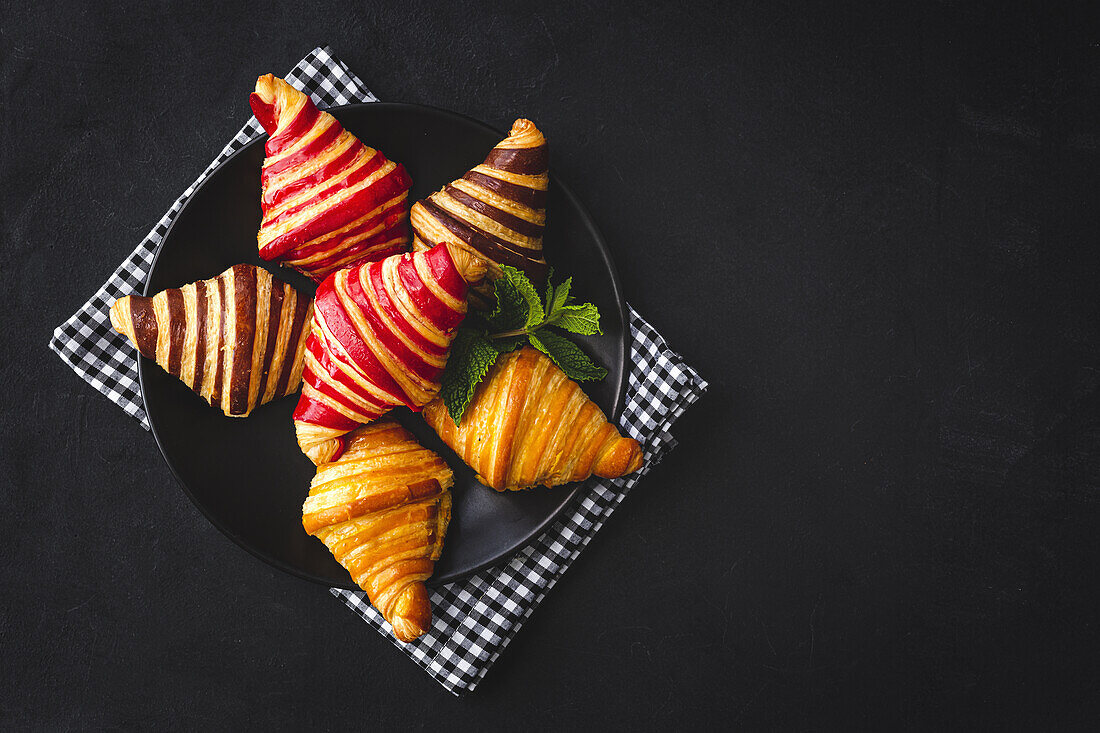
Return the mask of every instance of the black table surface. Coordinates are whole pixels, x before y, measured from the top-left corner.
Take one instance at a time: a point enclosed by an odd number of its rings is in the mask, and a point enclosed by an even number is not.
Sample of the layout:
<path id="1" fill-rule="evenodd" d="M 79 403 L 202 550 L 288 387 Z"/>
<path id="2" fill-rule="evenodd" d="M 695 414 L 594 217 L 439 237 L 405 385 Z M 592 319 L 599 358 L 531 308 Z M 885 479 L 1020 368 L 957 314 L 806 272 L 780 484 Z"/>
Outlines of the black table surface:
<path id="1" fill-rule="evenodd" d="M 758 4 L 753 8 L 665 4 L 310 3 L 288 6 L 1 3 L 0 403 L 0 728 L 202 728 L 668 728 L 699 724 L 753 728 L 1083 726 L 1100 715 L 1100 297 L 1100 149 L 1100 35 L 1086 5 L 1049 15 L 1009 3 L 978 10 L 966 3 Z M 505 128 L 517 115 L 535 119 L 551 139 L 553 165 L 589 206 L 614 252 L 628 298 L 711 383 L 710 393 L 675 426 L 681 445 L 637 487 L 544 602 L 473 695 L 455 699 L 323 589 L 273 570 L 230 543 L 187 501 L 143 428 L 77 377 L 46 346 L 52 331 L 91 294 L 248 117 L 247 95 L 259 73 L 284 73 L 315 45 L 329 43 L 381 99 L 440 105 Z"/>

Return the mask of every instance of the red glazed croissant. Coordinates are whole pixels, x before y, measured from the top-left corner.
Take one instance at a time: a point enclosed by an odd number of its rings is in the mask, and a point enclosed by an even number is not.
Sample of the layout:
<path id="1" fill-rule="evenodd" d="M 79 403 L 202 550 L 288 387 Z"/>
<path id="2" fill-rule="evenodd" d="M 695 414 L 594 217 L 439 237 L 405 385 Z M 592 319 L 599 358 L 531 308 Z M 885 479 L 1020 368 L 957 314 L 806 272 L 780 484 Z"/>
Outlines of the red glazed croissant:
<path id="1" fill-rule="evenodd" d="M 550 486 L 587 479 L 592 474 L 612 479 L 635 471 L 642 466 L 642 451 L 636 440 L 622 437 L 601 411 L 547 356 L 529 346 L 500 356 L 468 404 L 460 428 L 454 424 L 442 399 L 436 399 L 423 409 L 423 418 L 466 463 L 477 471 L 481 482 L 497 490 L 527 488 L 539 484 Z"/>
<path id="2" fill-rule="evenodd" d="M 453 474 L 444 461 L 432 451 L 422 448 L 411 434 L 393 420 L 380 420 L 347 435 L 347 449 L 337 461 L 319 466 L 303 508 L 303 525 L 308 533 L 321 539 L 393 628 L 394 637 L 407 643 L 427 632 L 431 624 L 431 606 L 424 582 L 430 577 L 441 551 L 450 515 Z"/>
<path id="3" fill-rule="evenodd" d="M 447 248 L 441 245 L 426 252 L 408 253 L 338 271 L 320 284 L 316 295 L 312 328 L 305 359 L 303 392 L 294 416 L 299 446 L 317 465 L 337 459 L 344 447 L 343 436 L 359 425 L 370 422 L 399 404 L 418 409 L 436 396 L 455 330 L 465 315 L 467 284 Z M 468 276 L 479 277 L 485 271 L 482 263 L 459 257 Z"/>
<path id="4" fill-rule="evenodd" d="M 416 203 L 412 208 L 410 220 L 414 231 L 414 248 L 421 250 L 443 242 L 454 250 L 463 249 L 489 262 L 489 278 L 499 277 L 499 265 L 509 265 L 522 270 L 535 282 L 544 280 L 548 267 L 542 253 L 542 238 L 545 221 L 545 203 L 548 184 L 548 150 L 545 138 L 531 121 L 520 119 L 515 121 L 508 137 L 491 150 L 485 161 L 425 200 Z M 492 286 L 488 281 L 474 285 L 471 301 L 476 307 L 484 307 L 492 301 Z"/>
<path id="5" fill-rule="evenodd" d="M 292 267 L 319 281 L 335 270 L 363 260 L 375 260 L 406 250 L 408 239 L 405 222 L 408 212 L 407 194 L 412 182 L 403 167 L 366 145 L 346 130 L 329 114 L 318 110 L 309 97 L 284 81 L 269 74 L 259 78 L 249 101 L 255 115 L 269 135 L 261 179 L 263 219 L 257 238 L 260 256 Z"/>
<path id="6" fill-rule="evenodd" d="M 135 344 L 141 353 L 184 382 L 210 404 L 220 407 L 227 416 L 246 416 L 257 406 L 297 390 L 300 381 L 312 307 L 310 299 L 254 265 L 238 264 L 213 279 L 188 284 L 179 289 L 169 289 L 150 297 L 135 295 L 118 299 L 110 308 L 111 325 Z"/>

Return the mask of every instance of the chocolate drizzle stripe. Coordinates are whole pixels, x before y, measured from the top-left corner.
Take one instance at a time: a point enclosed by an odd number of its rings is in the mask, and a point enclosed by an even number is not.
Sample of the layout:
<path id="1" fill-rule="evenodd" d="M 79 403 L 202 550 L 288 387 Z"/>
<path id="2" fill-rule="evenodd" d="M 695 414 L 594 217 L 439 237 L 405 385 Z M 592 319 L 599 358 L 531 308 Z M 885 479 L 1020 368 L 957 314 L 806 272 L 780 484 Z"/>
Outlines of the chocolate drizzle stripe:
<path id="1" fill-rule="evenodd" d="M 257 274 L 255 266 L 239 265 L 233 268 L 231 275 L 234 279 L 234 301 L 235 317 L 234 355 L 229 390 L 229 414 L 236 415 L 248 413 L 256 324 Z"/>
<path id="2" fill-rule="evenodd" d="M 288 393 L 290 374 L 294 371 L 295 361 L 302 332 L 305 322 L 306 315 L 309 309 L 310 300 L 300 293 L 295 292 L 296 303 L 293 323 L 285 352 L 279 381 L 275 391 L 276 397 Z"/>
<path id="3" fill-rule="evenodd" d="M 486 158 L 484 164 L 489 167 L 512 173 L 523 174 L 538 174 L 548 172 L 548 146 L 544 143 L 535 147 L 517 148 L 494 148 Z"/>
<path id="4" fill-rule="evenodd" d="M 520 235 L 534 238 L 543 236 L 543 225 L 528 221 L 481 200 L 451 185 L 447 185 L 444 190 L 449 196 L 459 203 L 515 232 Z"/>
<path id="5" fill-rule="evenodd" d="M 152 299 L 144 296 L 134 295 L 129 298 L 130 320 L 134 330 L 136 345 L 142 356 L 155 360 L 158 335 L 159 330 Z"/>
<path id="6" fill-rule="evenodd" d="M 268 377 L 282 323 L 281 316 L 285 285 L 272 277 L 268 307 L 267 336 L 264 352 L 259 390 L 260 400 L 267 391 Z"/>
<path id="7" fill-rule="evenodd" d="M 493 192 L 505 199 L 527 206 L 533 209 L 540 210 L 544 209 L 546 204 L 546 191 L 536 189 L 502 180 L 476 171 L 469 171 L 462 178 Z"/>
<path id="8" fill-rule="evenodd" d="M 546 276 L 547 264 L 515 252 L 508 248 L 507 243 L 500 239 L 456 218 L 427 198 L 422 203 L 426 211 L 451 233 L 484 256 L 499 264 L 512 266 L 522 270 L 530 276 L 540 280 Z"/>
<path id="9" fill-rule="evenodd" d="M 206 281 L 197 281 L 195 287 L 196 330 L 195 361 L 194 374 L 192 384 L 192 389 L 197 392 L 201 392 L 205 374 L 207 323 L 206 324 L 207 308 Z"/>
<path id="10" fill-rule="evenodd" d="M 218 314 L 219 324 L 218 329 L 219 335 L 216 345 L 217 351 L 216 368 L 212 393 L 210 398 L 211 404 L 220 404 L 221 400 L 224 366 L 224 353 L 226 342 L 225 333 L 227 308 L 225 301 L 225 274 L 217 277 L 218 297 Z"/>
<path id="11" fill-rule="evenodd" d="M 187 320 L 183 294 L 180 289 L 170 289 L 165 291 L 168 335 L 168 356 L 167 371 L 174 376 L 179 377 L 181 373 L 182 350 L 185 341 Z"/>

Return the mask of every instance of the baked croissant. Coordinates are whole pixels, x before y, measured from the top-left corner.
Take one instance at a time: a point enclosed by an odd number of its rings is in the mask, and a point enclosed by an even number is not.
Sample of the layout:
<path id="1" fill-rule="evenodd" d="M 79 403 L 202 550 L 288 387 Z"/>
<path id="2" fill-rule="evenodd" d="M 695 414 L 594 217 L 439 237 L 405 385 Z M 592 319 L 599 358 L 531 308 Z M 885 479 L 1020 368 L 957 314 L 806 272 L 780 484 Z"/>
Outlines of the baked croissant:
<path id="1" fill-rule="evenodd" d="M 637 441 L 623 437 L 598 408 L 571 379 L 546 356 L 530 346 L 500 356 L 476 391 L 463 416 L 461 427 L 455 425 L 442 399 L 436 399 L 423 409 L 423 417 L 448 445 L 479 474 L 478 480 L 496 490 L 528 488 L 538 484 L 550 486 L 586 479 L 592 474 L 613 479 L 640 469 L 643 453 Z"/>
<path id="2" fill-rule="evenodd" d="M 136 295 L 120 298 L 111 305 L 110 318 L 113 328 L 133 342 L 143 356 L 151 359 L 229 417 L 247 416 L 256 406 L 298 390 L 313 301 L 261 268 L 239 263 L 214 278 L 163 291 L 152 297 Z"/>
<path id="3" fill-rule="evenodd" d="M 432 574 L 435 560 L 439 559 L 451 512 L 452 471 L 438 455 L 420 446 L 410 433 L 393 420 L 382 420 L 359 429 L 348 436 L 346 450 L 339 460 L 319 467 L 303 507 L 303 526 L 308 533 L 320 538 L 392 626 L 395 637 L 406 643 L 424 634 L 431 626 L 431 608 L 425 582 Z"/>
<path id="4" fill-rule="evenodd" d="M 362 260 L 374 260 L 406 250 L 409 241 L 404 221 L 408 214 L 408 192 L 412 182 L 403 167 L 358 140 L 328 113 L 318 110 L 309 97 L 283 80 L 268 74 L 259 78 L 249 100 L 255 116 L 269 135 L 261 177 L 263 220 L 257 236 L 260 256 L 292 267 L 319 281 L 335 270 Z"/>
<path id="5" fill-rule="evenodd" d="M 484 264 L 460 254 L 461 271 L 445 245 L 424 252 L 408 253 L 338 271 L 322 282 L 317 291 L 311 332 L 306 349 L 303 391 L 294 416 L 298 441 L 304 453 L 317 465 L 337 459 L 344 447 L 342 436 L 361 424 L 370 422 L 399 404 L 417 410 L 439 394 L 441 376 L 456 329 L 467 311 L 465 277 L 482 277 Z"/>
<path id="6" fill-rule="evenodd" d="M 520 118 L 513 124 L 509 136 L 492 149 L 484 162 L 428 198 L 413 205 L 410 218 L 414 234 L 414 248 L 422 250 L 440 243 L 456 249 L 465 249 L 489 262 L 489 279 L 499 278 L 499 265 L 510 265 L 523 271 L 535 282 L 545 279 L 548 267 L 542 252 L 542 238 L 545 221 L 545 207 L 548 184 L 548 150 L 545 138 L 532 122 Z M 471 303 L 482 309 L 493 301 L 491 282 L 472 284 Z"/>

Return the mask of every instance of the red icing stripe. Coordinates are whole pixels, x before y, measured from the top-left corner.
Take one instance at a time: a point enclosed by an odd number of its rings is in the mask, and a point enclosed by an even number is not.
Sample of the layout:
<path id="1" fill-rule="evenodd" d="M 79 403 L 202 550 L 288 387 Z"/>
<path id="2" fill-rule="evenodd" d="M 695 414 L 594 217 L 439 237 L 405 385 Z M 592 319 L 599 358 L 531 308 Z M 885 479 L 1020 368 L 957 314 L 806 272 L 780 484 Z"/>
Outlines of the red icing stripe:
<path id="1" fill-rule="evenodd" d="M 408 295 L 419 311 L 425 316 L 440 330 L 446 332 L 453 330 L 464 317 L 464 313 L 450 308 L 433 293 L 424 283 L 416 269 L 415 262 L 412 255 L 406 255 L 401 258 L 397 266 L 398 273 Z"/>
<path id="2" fill-rule="evenodd" d="M 467 293 L 467 284 L 458 271 L 447 246 L 435 246 L 424 253 L 432 275 L 448 294 L 459 300 L 465 300 Z"/>
<path id="3" fill-rule="evenodd" d="M 332 256 L 313 262 L 308 265 L 311 272 L 320 277 L 325 277 L 332 272 L 347 266 L 346 262 L 376 262 L 391 256 L 398 255 L 405 251 L 405 242 L 376 251 L 369 250 L 379 243 L 390 241 L 395 238 L 394 229 L 390 228 L 380 235 L 366 239 L 347 249 L 334 252 Z"/>
<path id="4" fill-rule="evenodd" d="M 266 156 L 271 157 L 285 150 L 291 146 L 312 127 L 316 120 L 321 114 L 311 100 L 307 99 L 292 121 L 281 131 L 269 138 L 265 146 Z"/>
<path id="5" fill-rule="evenodd" d="M 296 246 L 310 241 L 322 235 L 345 226 L 366 211 L 370 211 L 407 190 L 412 184 L 402 165 L 397 165 L 395 169 L 374 184 L 358 192 L 339 204 L 320 210 L 317 215 L 300 226 L 274 239 L 260 250 L 260 256 L 269 260 L 278 258 Z"/>
<path id="6" fill-rule="evenodd" d="M 447 346 L 441 347 L 427 339 L 401 316 L 384 285 L 381 262 L 370 265 L 368 272 L 372 290 L 376 295 L 380 306 L 393 320 L 402 333 L 412 340 L 423 350 L 436 355 L 442 356 L 447 350 Z"/>
<path id="7" fill-rule="evenodd" d="M 262 181 L 265 186 L 271 178 L 315 157 L 325 150 L 343 131 L 342 126 L 334 120 L 323 133 L 294 153 L 282 158 L 276 162 L 269 165 L 265 165 L 262 172 Z M 352 145 L 353 150 L 357 145 Z M 356 140 L 359 145 L 363 144 Z"/>
<path id="8" fill-rule="evenodd" d="M 378 215 L 367 220 L 334 238 L 315 244 L 306 243 L 302 246 L 294 249 L 285 255 L 294 259 L 305 259 L 316 254 L 336 250 L 340 243 L 383 224 L 386 228 L 365 241 L 385 242 L 388 237 L 378 237 L 391 231 L 399 225 L 406 215 L 405 201 L 397 201 L 391 208 L 385 209 Z M 359 241 L 352 247 L 366 249 Z M 342 256 L 343 252 L 334 252 L 333 255 Z M 312 262 L 309 269 L 314 269 Z"/>
<path id="9" fill-rule="evenodd" d="M 352 430 L 360 424 L 352 420 L 341 413 L 318 401 L 313 400 L 304 395 L 300 398 L 293 415 L 293 420 L 340 430 Z"/>
<path id="10" fill-rule="evenodd" d="M 345 375 L 335 357 L 326 350 L 320 339 L 311 339 L 306 348 L 317 361 L 322 373 L 317 373 L 308 365 L 304 368 L 303 379 L 317 390 L 322 392 L 351 412 L 356 412 L 377 416 L 390 409 L 391 405 L 380 401 L 351 379 Z M 339 391 L 331 383 L 338 383 L 354 395 L 354 399 Z"/>
<path id="11" fill-rule="evenodd" d="M 373 334 L 384 347 L 410 372 L 428 382 L 434 382 L 438 380 L 442 370 L 427 363 L 394 334 L 379 314 L 362 287 L 360 278 L 361 268 L 355 268 L 349 275 L 347 283 L 347 293 L 360 308 Z M 401 315 L 386 307 L 385 312 L 396 320 L 401 320 Z M 383 263 L 368 266 L 368 270 L 373 269 L 381 270 Z"/>
<path id="12" fill-rule="evenodd" d="M 275 105 L 267 103 L 256 93 L 251 93 L 249 99 L 250 105 L 255 116 L 268 134 L 272 133 L 277 127 L 278 118 L 275 112 Z"/>
<path id="13" fill-rule="evenodd" d="M 292 197 L 317 185 L 338 174 L 355 161 L 365 146 L 357 142 L 337 156 L 329 163 L 323 166 L 312 174 L 292 179 L 280 187 L 274 187 L 269 181 L 275 175 L 265 170 L 262 175 L 263 187 L 262 205 L 265 213 Z M 323 147 L 320 152 L 310 157 L 316 157 L 324 152 Z"/>
<path id="14" fill-rule="evenodd" d="M 352 359 L 358 370 L 377 387 L 388 393 L 395 402 L 411 406 L 411 401 L 385 368 L 362 340 L 357 332 L 353 323 L 336 296 L 334 283 L 339 273 L 324 280 L 318 291 L 315 303 L 315 311 L 321 314 L 328 329 Z"/>
<path id="15" fill-rule="evenodd" d="M 308 199 L 285 210 L 272 219 L 263 222 L 265 228 L 279 225 L 305 210 L 317 205 L 341 191 L 351 188 L 360 183 L 385 164 L 386 159 L 375 150 L 373 156 L 368 159 L 358 168 L 340 180 L 323 187 Z M 341 172 L 348 162 L 348 161 L 335 161 L 323 167 L 310 178 L 319 184 L 334 178 Z M 356 156 L 366 148 L 360 144 Z M 283 193 L 278 192 L 276 198 L 284 198 Z M 336 167 L 337 162 L 342 163 Z"/>

